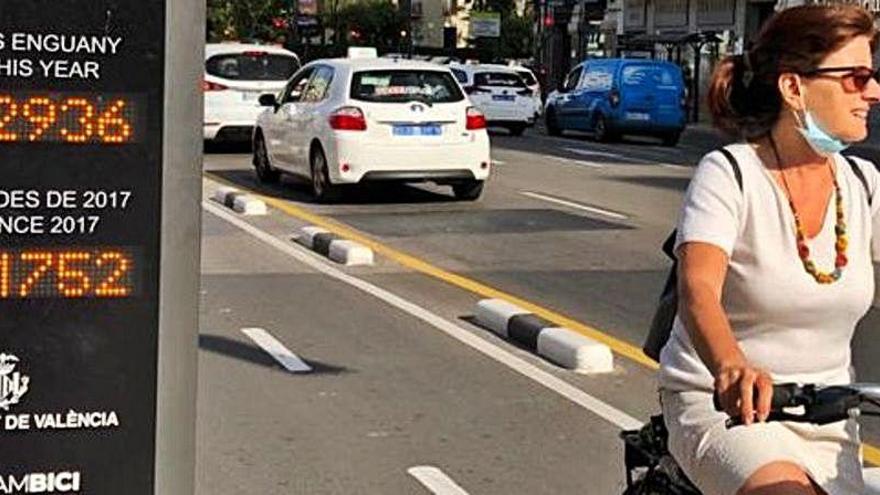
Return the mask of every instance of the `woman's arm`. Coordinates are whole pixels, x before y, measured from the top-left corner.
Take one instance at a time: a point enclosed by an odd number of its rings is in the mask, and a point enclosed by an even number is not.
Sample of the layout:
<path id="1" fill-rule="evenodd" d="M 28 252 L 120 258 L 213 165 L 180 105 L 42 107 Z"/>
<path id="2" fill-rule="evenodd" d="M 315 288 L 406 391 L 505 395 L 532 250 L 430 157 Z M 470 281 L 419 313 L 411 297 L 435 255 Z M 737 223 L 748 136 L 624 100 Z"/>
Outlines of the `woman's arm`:
<path id="1" fill-rule="evenodd" d="M 721 248 L 705 242 L 686 242 L 678 248 L 679 271 L 678 275 L 679 315 L 700 357 L 715 378 L 715 389 L 721 399 L 722 407 L 731 415 L 740 415 L 748 425 L 756 413 L 759 421 L 764 421 L 769 414 L 772 395 L 772 381 L 767 373 L 750 365 L 737 343 L 721 302 L 722 289 L 728 266 L 728 256 Z M 753 400 L 757 390 L 757 403 Z"/>

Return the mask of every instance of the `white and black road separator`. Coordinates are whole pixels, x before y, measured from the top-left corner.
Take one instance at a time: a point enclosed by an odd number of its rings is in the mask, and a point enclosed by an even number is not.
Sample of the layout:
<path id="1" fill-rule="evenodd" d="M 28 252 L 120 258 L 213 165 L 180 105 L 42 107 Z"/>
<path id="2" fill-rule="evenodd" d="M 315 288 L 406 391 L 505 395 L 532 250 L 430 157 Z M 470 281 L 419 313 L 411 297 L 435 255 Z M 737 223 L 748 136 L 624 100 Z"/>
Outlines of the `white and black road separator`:
<path id="1" fill-rule="evenodd" d="M 223 186 L 215 191 L 213 198 L 216 201 L 235 211 L 244 215 L 266 215 L 268 210 L 264 201 L 247 194 L 233 187 Z"/>
<path id="2" fill-rule="evenodd" d="M 569 329 L 556 326 L 519 307 L 501 299 L 485 299 L 478 302 L 475 316 L 477 323 L 504 338 L 512 341 L 563 367 L 582 374 L 606 373 L 613 371 L 613 354 L 608 346 Z"/>
<path id="3" fill-rule="evenodd" d="M 374 261 L 374 255 L 372 249 L 354 241 L 343 239 L 323 228 L 312 226 L 301 227 L 300 234 L 293 239 L 308 248 L 339 263 L 347 266 L 364 265 L 372 265 Z"/>

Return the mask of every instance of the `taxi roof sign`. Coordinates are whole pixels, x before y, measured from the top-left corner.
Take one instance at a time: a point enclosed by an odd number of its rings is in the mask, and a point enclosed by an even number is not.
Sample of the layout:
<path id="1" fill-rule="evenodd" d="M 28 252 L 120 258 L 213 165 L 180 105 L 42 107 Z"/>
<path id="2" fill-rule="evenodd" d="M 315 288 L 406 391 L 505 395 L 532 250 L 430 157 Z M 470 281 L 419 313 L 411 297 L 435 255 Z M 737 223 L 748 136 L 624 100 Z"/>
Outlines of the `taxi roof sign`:
<path id="1" fill-rule="evenodd" d="M 349 47 L 347 53 L 347 58 L 352 59 L 361 59 L 378 58 L 378 53 L 376 47 Z"/>

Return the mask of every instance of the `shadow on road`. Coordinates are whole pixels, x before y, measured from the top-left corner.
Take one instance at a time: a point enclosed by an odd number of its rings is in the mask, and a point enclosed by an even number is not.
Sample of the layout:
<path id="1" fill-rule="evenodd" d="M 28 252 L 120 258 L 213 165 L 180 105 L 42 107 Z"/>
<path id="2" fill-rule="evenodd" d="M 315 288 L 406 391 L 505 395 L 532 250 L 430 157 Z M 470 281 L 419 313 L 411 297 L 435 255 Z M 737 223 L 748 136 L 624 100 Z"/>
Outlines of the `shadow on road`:
<path id="1" fill-rule="evenodd" d="M 462 205 L 473 205 L 474 203 L 458 202 L 450 191 L 446 192 L 441 189 L 436 191 L 410 184 L 394 183 L 376 183 L 344 187 L 341 198 L 331 204 L 338 205 L 396 204 L 412 203 L 421 204 L 438 204 L 458 203 Z M 262 195 L 295 202 L 315 204 L 308 185 L 306 181 L 284 174 L 278 184 L 266 184 L 258 181 L 252 169 L 228 169 L 223 170 L 205 171 L 206 175 L 227 183 L 254 191 Z"/>
<path id="2" fill-rule="evenodd" d="M 690 181 L 690 177 L 674 177 L 640 176 L 633 177 L 618 177 L 613 180 L 627 183 L 671 190 L 685 191 Z"/>
<path id="3" fill-rule="evenodd" d="M 278 371 L 288 372 L 273 359 L 264 351 L 258 347 L 237 341 L 223 336 L 207 334 L 199 334 L 199 348 L 203 350 Z M 339 374 L 352 372 L 348 368 L 331 365 L 299 356 L 305 362 L 314 370 L 308 374 Z"/>

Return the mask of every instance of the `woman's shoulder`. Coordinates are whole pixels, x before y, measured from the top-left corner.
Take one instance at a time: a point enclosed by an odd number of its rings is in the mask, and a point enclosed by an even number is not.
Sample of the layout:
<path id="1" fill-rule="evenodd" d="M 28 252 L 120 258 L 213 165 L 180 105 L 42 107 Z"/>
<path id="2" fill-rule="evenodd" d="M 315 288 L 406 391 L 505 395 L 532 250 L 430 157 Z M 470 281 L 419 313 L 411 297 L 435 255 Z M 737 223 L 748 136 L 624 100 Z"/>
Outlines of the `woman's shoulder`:
<path id="1" fill-rule="evenodd" d="M 857 155 L 849 154 L 842 155 L 843 161 L 848 162 L 848 167 L 851 172 L 850 177 L 855 177 L 861 182 L 863 179 L 873 197 L 880 186 L 880 173 L 875 162 Z"/>
<path id="2" fill-rule="evenodd" d="M 735 143 L 714 149 L 703 156 L 698 164 L 694 179 L 701 180 L 723 181 L 738 189 L 742 189 L 743 175 L 751 170 L 756 159 L 753 151 L 749 145 L 744 143 Z"/>

